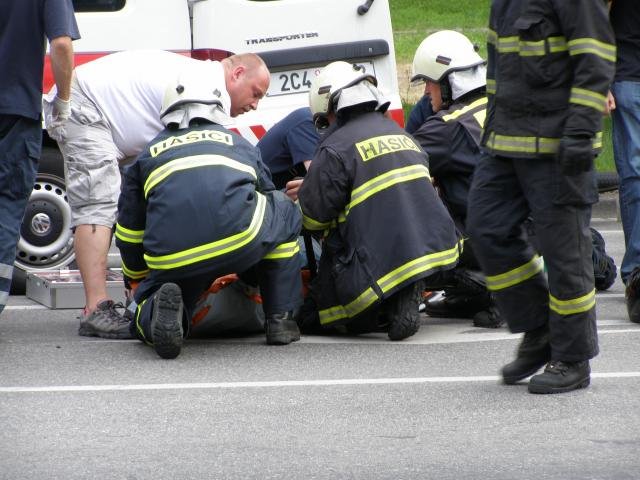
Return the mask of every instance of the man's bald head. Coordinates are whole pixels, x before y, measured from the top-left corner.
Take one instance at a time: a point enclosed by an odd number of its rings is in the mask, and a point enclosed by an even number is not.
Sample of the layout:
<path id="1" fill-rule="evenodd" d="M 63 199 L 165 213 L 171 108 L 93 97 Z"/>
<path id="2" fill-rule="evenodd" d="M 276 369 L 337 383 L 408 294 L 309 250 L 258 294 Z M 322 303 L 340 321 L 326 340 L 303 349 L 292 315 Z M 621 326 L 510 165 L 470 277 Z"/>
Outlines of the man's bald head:
<path id="1" fill-rule="evenodd" d="M 231 116 L 235 117 L 250 110 L 256 110 L 259 100 L 263 98 L 268 89 L 270 81 L 270 73 L 264 61 L 257 55 L 253 53 L 245 53 L 230 56 L 222 61 L 225 72 L 225 77 L 226 87 L 231 100 Z"/>

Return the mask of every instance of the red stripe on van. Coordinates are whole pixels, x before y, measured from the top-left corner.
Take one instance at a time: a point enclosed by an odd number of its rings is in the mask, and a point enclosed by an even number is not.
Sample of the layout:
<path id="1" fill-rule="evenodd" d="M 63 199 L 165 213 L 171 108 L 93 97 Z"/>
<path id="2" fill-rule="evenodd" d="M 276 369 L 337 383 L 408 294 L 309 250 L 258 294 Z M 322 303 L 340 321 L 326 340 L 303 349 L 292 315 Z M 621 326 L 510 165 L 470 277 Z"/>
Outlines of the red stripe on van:
<path id="1" fill-rule="evenodd" d="M 392 119 L 402 128 L 404 128 L 404 111 L 401 109 L 397 109 L 393 110 L 389 110 L 389 114 Z"/>
<path id="2" fill-rule="evenodd" d="M 252 125 L 254 126 L 250 126 L 251 131 L 255 134 L 258 139 L 260 139 L 265 135 L 266 131 L 266 129 L 261 125 Z"/>

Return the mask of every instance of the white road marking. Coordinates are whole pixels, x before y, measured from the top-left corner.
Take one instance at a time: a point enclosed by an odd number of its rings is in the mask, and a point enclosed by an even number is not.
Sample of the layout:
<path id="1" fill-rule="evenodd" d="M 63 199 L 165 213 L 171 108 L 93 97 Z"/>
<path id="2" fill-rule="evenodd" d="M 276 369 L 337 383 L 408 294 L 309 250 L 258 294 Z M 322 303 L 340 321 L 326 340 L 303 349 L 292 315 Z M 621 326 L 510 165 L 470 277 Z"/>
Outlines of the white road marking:
<path id="1" fill-rule="evenodd" d="M 337 379 L 270 381 L 224 382 L 190 383 L 142 384 L 118 385 L 83 385 L 28 387 L 0 387 L 0 393 L 36 393 L 40 392 L 49 393 L 77 392 L 118 391 L 140 391 L 212 389 L 274 388 L 285 387 L 343 386 L 408 384 L 449 383 L 500 382 L 500 376 L 461 376 L 457 377 L 374 378 L 362 379 Z M 640 371 L 631 371 L 627 372 L 614 372 L 592 373 L 591 378 L 640 378 Z"/>
<path id="2" fill-rule="evenodd" d="M 34 304 L 30 305 L 6 305 L 3 310 L 34 310 L 49 309 L 43 305 L 41 305 L 37 304 Z"/>

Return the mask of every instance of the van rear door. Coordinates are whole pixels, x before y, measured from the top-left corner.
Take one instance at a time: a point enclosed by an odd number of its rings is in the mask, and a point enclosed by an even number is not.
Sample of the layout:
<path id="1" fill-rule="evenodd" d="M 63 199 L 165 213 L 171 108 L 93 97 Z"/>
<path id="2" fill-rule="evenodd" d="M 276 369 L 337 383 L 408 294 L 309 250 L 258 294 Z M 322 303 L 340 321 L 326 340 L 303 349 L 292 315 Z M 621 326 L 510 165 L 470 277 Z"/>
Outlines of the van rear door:
<path id="1" fill-rule="evenodd" d="M 73 0 L 74 8 L 81 38 L 73 42 L 74 52 L 74 62 L 76 66 L 116 51 L 146 49 L 162 49 L 191 55 L 191 33 L 189 11 L 187 0 L 121 0 Z M 53 84 L 53 76 L 47 55 L 43 88 L 46 93 Z"/>
<path id="2" fill-rule="evenodd" d="M 194 55 L 200 57 L 219 58 L 227 52 L 237 53 L 252 52 L 260 54 L 270 68 L 271 84 L 266 98 L 261 101 L 257 111 L 247 113 L 237 118 L 237 128 L 243 136 L 255 143 L 271 125 L 294 109 L 308 104 L 308 93 L 311 81 L 323 66 L 333 61 L 340 60 L 361 64 L 377 77 L 380 88 L 392 103 L 390 109 L 394 118 L 401 124 L 403 116 L 397 81 L 394 46 L 388 0 L 375 0 L 365 14 L 359 14 L 358 9 L 365 0 L 202 0 L 193 4 L 193 17 L 192 22 Z"/>

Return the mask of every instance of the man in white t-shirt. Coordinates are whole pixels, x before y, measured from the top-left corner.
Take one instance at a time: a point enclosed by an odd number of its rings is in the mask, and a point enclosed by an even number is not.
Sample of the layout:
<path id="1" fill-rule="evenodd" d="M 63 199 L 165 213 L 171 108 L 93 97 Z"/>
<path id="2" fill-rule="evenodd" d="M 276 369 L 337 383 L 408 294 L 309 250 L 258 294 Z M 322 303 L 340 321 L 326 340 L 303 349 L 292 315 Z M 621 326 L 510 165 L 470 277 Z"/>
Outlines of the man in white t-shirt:
<path id="1" fill-rule="evenodd" d="M 116 305 L 108 296 L 106 288 L 106 272 L 107 258 L 116 217 L 120 183 L 119 165 L 136 156 L 164 127 L 160 119 L 160 111 L 167 84 L 174 81 L 184 69 L 200 69 L 202 77 L 211 78 L 211 88 L 220 98 L 225 111 L 233 117 L 257 108 L 258 101 L 265 95 L 269 85 L 270 73 L 260 57 L 250 53 L 231 56 L 220 61 L 200 61 L 180 54 L 163 51 L 140 50 L 115 53 L 76 67 L 72 87 L 72 110 L 70 119 L 62 122 L 51 116 L 50 104 L 45 100 L 45 120 L 50 137 L 57 140 L 64 158 L 68 200 L 71 208 L 76 259 L 83 281 L 86 303 L 80 319 L 79 335 L 109 338 L 131 338 L 128 326 L 129 321 L 116 311 Z M 53 89 L 48 96 L 56 97 Z"/>

